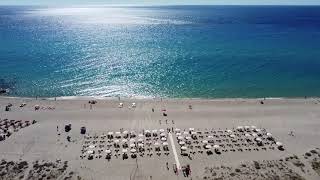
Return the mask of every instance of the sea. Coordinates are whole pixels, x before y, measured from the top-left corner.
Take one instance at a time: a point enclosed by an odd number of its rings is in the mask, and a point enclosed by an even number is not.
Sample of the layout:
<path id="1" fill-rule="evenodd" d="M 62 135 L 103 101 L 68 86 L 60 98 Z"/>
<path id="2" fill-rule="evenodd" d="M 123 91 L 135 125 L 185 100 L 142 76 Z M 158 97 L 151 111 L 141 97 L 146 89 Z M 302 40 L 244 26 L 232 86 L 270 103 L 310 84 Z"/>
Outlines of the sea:
<path id="1" fill-rule="evenodd" d="M 66 7 L 22 6 L 0 6 L 0 88 L 9 90 L 6 96 L 31 97 L 45 97 L 80 96 L 151 98 L 159 97 L 174 98 L 248 98 L 273 97 L 320 97 L 320 6 L 70 6 Z"/>

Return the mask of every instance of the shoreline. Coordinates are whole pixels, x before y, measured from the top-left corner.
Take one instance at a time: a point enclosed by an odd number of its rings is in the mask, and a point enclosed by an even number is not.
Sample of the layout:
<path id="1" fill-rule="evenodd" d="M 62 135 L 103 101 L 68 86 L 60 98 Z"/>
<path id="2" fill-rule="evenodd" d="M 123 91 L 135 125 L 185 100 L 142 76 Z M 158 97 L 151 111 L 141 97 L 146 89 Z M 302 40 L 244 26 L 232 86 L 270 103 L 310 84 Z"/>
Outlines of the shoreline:
<path id="1" fill-rule="evenodd" d="M 316 99 L 320 98 L 320 97 L 312 97 L 314 96 L 307 97 L 309 96 L 303 97 L 267 97 L 247 98 L 243 97 L 235 98 L 180 98 L 160 97 L 113 97 L 93 96 L 69 96 L 49 97 L 28 97 L 10 96 L 6 96 L 0 95 L 0 98 L 9 99 L 25 99 L 32 100 L 36 99 L 41 100 L 115 100 L 119 101 L 123 100 L 125 101 L 132 100 L 143 101 L 147 100 L 151 100 L 158 101 L 156 100 L 171 101 L 184 101 L 188 100 L 193 101 L 221 101 L 242 100 L 292 100 L 311 99 Z"/>

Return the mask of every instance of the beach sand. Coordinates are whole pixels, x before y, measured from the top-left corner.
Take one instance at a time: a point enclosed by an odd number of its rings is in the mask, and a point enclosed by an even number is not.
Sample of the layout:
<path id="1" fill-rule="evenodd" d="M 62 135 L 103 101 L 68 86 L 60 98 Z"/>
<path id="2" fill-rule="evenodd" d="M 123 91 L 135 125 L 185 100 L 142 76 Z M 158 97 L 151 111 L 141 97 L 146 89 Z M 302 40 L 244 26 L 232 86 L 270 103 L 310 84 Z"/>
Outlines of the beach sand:
<path id="1" fill-rule="evenodd" d="M 0 164 L 0 179 L 49 179 L 92 179 L 103 179 L 118 180 L 141 179 L 149 180 L 166 179 L 276 179 L 282 179 L 320 179 L 320 145 L 320 102 L 319 98 L 295 99 L 217 99 L 213 100 L 197 99 L 124 99 L 97 99 L 97 104 L 89 105 L 88 98 L 76 99 L 37 99 L 0 97 L 0 118 L 9 120 L 36 121 L 35 123 L 23 128 L 18 128 L 11 136 L 0 142 L 0 152 L 2 160 Z M 152 156 L 145 155 L 142 157 L 138 154 L 137 158 L 124 159 L 113 156 L 108 162 L 103 151 L 100 157 L 88 160 L 88 154 L 84 157 L 80 156 L 87 153 L 88 145 L 93 143 L 95 134 L 99 137 L 111 131 L 120 131 L 120 127 L 128 131 L 134 131 L 138 134 L 143 132 L 143 130 L 164 129 L 169 147 L 168 155 L 161 149 L 161 155 L 157 155 L 155 149 L 151 150 Z M 207 155 L 202 142 L 206 137 L 206 131 L 212 135 L 221 132 L 218 138 L 232 140 L 226 132 L 226 128 L 232 130 L 232 134 L 236 134 L 237 143 L 219 142 L 220 145 L 232 144 L 234 148 L 222 148 L 221 154 L 215 154 Z M 190 145 L 195 146 L 199 145 L 202 147 L 189 157 L 181 155 L 180 147 L 176 132 L 172 132 L 174 128 L 179 128 L 182 132 L 194 128 L 196 132 L 202 133 L 205 137 L 192 140 Z M 237 126 L 254 126 L 258 129 L 271 133 L 275 140 L 270 142 L 261 136 L 264 142 L 264 146 L 257 146 L 255 141 L 252 141 L 252 148 L 244 139 L 243 133 L 236 130 Z M 182 171 L 178 170 L 178 175 L 173 172 L 173 164 L 178 164 L 182 167 L 188 165 L 192 168 L 190 177 L 184 177 Z M 86 126 L 86 134 L 92 138 L 87 140 L 80 132 L 80 128 Z M 284 150 L 279 150 L 273 142 L 278 141 L 283 142 Z M 71 124 L 72 130 L 66 133 L 64 128 L 66 124 Z M 5 106 L 9 103 L 13 104 L 10 111 L 5 111 Z M 97 142 L 95 152 L 96 156 L 99 148 Z M 124 103 L 123 108 L 118 107 L 120 102 Z M 35 105 L 39 105 L 40 109 L 35 111 Z M 22 103 L 26 103 L 25 107 L 18 107 Z M 245 133 L 252 135 L 253 129 Z M 219 143 L 215 138 L 213 145 Z M 136 107 L 132 107 L 132 102 L 136 103 Z M 161 141 L 152 139 L 152 143 Z M 164 109 L 167 116 L 163 116 Z M 106 146 L 99 149 L 106 150 Z M 100 144 L 106 145 L 107 141 Z M 70 136 L 70 142 L 66 139 Z M 167 132 L 168 127 L 171 133 Z M 196 140 L 200 144 L 195 144 Z M 190 153 L 190 149 L 185 152 Z"/>

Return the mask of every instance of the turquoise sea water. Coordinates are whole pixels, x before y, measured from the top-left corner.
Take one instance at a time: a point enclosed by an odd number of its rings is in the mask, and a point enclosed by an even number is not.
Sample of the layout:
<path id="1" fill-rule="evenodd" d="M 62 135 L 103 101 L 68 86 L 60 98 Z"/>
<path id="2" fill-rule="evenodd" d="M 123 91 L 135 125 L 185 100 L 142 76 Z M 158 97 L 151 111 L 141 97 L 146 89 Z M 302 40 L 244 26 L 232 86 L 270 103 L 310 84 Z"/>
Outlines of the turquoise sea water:
<path id="1" fill-rule="evenodd" d="M 294 6 L 177 6 L 155 7 L 17 7 L 0 6 L 0 87 L 11 89 L 10 96 L 114 96 L 140 97 L 213 98 L 238 97 L 277 97 L 320 96 L 320 6 Z"/>

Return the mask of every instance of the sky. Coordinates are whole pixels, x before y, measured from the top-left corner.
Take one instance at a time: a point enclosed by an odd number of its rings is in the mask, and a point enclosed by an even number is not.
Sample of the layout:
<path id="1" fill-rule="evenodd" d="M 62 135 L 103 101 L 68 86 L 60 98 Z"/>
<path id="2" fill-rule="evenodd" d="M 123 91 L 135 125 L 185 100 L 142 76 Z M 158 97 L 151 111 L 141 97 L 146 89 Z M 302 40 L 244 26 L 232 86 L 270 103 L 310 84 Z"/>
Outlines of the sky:
<path id="1" fill-rule="evenodd" d="M 207 5 L 320 5 L 320 0 L 0 0 L 0 5 L 101 5 L 99 4 L 107 5 L 112 4 L 139 5 L 185 5 L 189 4 L 202 5 L 200 4 Z"/>

